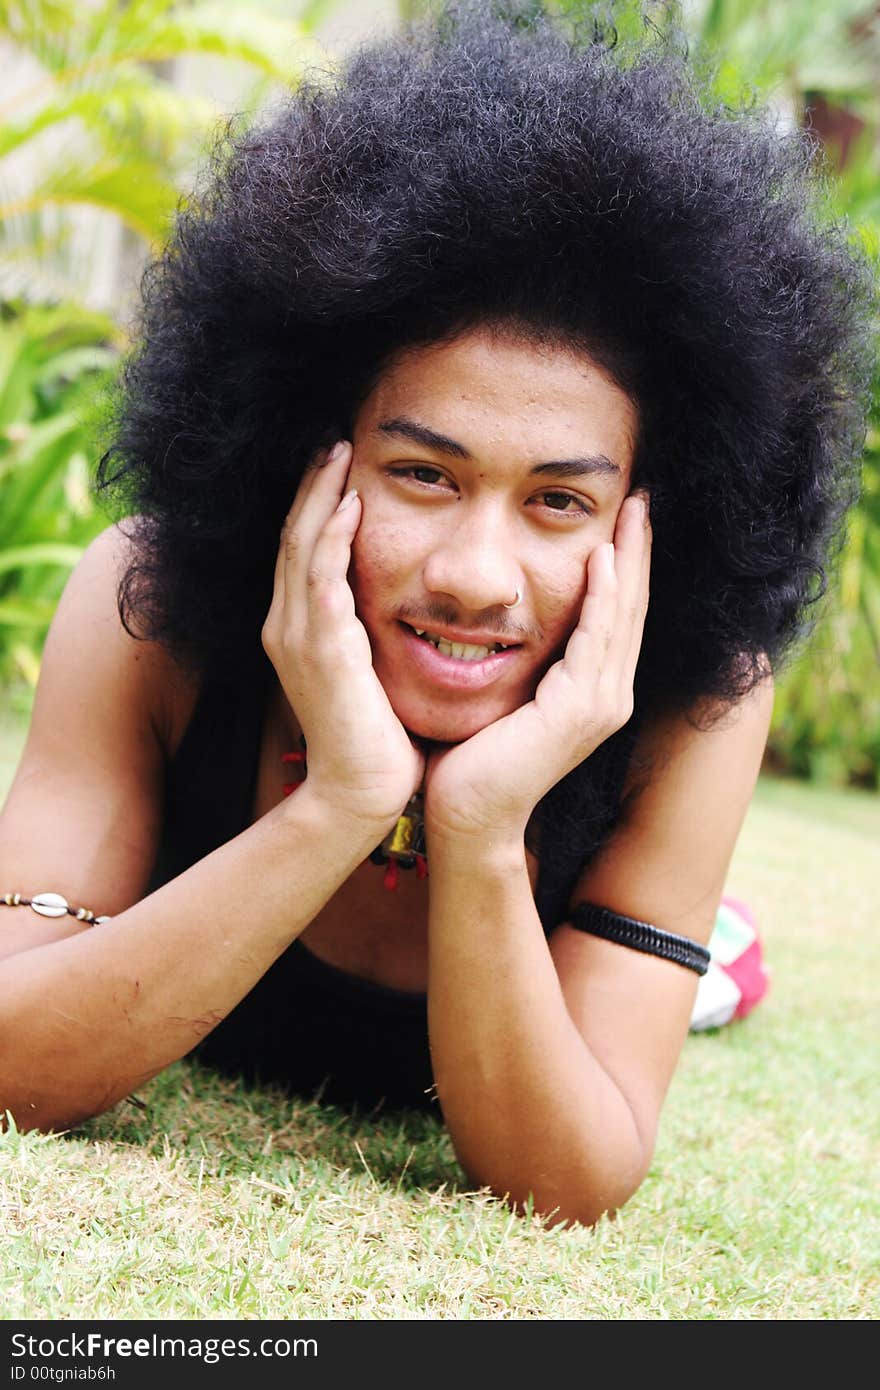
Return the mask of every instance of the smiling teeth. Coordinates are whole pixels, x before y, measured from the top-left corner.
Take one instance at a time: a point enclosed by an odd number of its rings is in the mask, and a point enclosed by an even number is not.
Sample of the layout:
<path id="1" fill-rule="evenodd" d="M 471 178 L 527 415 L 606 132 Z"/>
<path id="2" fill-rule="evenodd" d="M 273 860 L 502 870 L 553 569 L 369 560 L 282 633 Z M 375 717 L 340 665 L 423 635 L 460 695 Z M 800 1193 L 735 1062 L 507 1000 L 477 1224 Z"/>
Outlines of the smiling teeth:
<path id="1" fill-rule="evenodd" d="M 421 629 L 413 628 L 417 635 L 432 643 L 441 654 L 467 661 L 476 661 L 484 659 L 492 653 L 505 649 L 505 644 L 498 643 L 491 647 L 464 643 L 452 642 Z"/>

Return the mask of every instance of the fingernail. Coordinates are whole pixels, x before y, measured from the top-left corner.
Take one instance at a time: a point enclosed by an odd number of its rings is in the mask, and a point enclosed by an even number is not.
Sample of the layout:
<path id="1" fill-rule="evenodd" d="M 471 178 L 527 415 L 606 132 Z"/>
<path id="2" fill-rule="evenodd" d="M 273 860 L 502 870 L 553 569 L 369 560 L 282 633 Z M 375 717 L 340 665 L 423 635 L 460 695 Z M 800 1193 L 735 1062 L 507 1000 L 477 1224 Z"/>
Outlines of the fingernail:
<path id="1" fill-rule="evenodd" d="M 347 441 L 339 440 L 330 451 L 327 458 L 327 462 L 331 463 L 336 461 L 340 458 L 347 447 Z"/>
<path id="2" fill-rule="evenodd" d="M 349 507 L 357 495 L 357 488 L 352 488 L 344 495 L 337 507 L 337 512 L 340 512 Z"/>

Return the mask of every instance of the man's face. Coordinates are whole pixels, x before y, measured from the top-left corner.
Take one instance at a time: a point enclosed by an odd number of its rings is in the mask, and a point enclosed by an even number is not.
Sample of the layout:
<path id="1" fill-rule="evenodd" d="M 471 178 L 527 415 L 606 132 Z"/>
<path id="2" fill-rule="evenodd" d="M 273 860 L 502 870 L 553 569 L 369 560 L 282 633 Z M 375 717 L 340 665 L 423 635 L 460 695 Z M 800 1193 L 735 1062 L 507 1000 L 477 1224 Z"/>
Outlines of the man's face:
<path id="1" fill-rule="evenodd" d="M 360 491 L 364 512 L 354 543 L 350 578 L 359 615 L 369 635 L 376 672 L 399 719 L 412 734 L 442 742 L 460 742 L 529 700 L 575 626 L 586 590 L 586 562 L 595 545 L 612 539 L 617 515 L 629 485 L 638 414 L 632 401 L 591 358 L 570 350 L 525 344 L 486 330 L 474 330 L 448 343 L 406 351 L 386 370 L 358 413 L 349 483 Z M 457 655 L 428 637 L 492 650 Z M 518 590 L 523 601 L 508 610 Z"/>

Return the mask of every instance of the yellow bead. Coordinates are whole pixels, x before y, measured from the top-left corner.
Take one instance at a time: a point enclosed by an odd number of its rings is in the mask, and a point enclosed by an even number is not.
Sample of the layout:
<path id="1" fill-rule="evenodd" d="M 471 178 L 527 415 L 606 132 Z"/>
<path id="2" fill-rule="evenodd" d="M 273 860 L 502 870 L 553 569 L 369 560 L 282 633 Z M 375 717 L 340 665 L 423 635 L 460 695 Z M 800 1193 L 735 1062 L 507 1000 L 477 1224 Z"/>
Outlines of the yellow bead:
<path id="1" fill-rule="evenodd" d="M 397 854 L 405 854 L 411 852 L 413 844 L 416 825 L 415 819 L 404 814 L 398 820 L 396 825 L 389 838 L 385 843 L 385 847 L 389 852 Z"/>

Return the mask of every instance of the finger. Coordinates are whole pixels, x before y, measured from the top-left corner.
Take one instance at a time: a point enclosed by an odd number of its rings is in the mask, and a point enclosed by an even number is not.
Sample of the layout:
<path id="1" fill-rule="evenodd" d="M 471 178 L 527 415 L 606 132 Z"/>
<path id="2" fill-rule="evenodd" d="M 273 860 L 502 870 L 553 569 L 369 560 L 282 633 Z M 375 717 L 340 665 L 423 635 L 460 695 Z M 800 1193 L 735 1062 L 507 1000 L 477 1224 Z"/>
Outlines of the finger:
<path id="1" fill-rule="evenodd" d="M 331 449 L 323 448 L 317 450 L 310 458 L 302 475 L 284 524 L 291 525 L 295 524 L 309 497 L 315 482 L 328 464 L 337 462 L 345 442 L 337 441 Z"/>
<path id="2" fill-rule="evenodd" d="M 563 659 L 563 663 L 570 678 L 577 682 L 587 679 L 595 679 L 605 664 L 608 650 L 613 637 L 618 603 L 618 582 L 615 570 L 614 546 L 610 542 L 597 545 L 588 557 L 587 588 L 577 624 L 568 640 Z"/>
<path id="3" fill-rule="evenodd" d="M 635 674 L 641 649 L 649 600 L 652 547 L 652 532 L 648 506 L 644 506 L 642 519 L 639 569 L 632 596 L 630 631 L 629 640 L 624 658 L 622 675 L 625 682 L 631 687 Z"/>
<path id="4" fill-rule="evenodd" d="M 620 509 L 615 528 L 614 542 L 615 548 L 615 567 L 623 592 L 631 585 L 637 589 L 640 581 L 645 541 L 650 537 L 650 526 L 647 497 L 639 492 L 626 497 Z"/>
<path id="5" fill-rule="evenodd" d="M 646 561 L 649 557 L 650 545 L 650 529 L 647 512 L 647 498 L 634 494 L 625 499 L 619 513 L 615 530 L 615 570 L 618 582 L 618 604 L 614 634 L 608 652 L 609 664 L 613 664 L 622 675 L 628 670 L 631 654 L 639 650 L 647 600 L 647 580 Z"/>
<path id="6" fill-rule="evenodd" d="M 324 466 L 310 470 L 303 480 L 300 491 L 303 495 L 296 498 L 283 528 L 279 555 L 280 573 L 285 601 L 302 601 L 305 596 L 306 575 L 314 547 L 322 530 L 340 502 L 344 490 L 352 455 L 351 445 L 346 441 L 339 441 Z"/>
<path id="7" fill-rule="evenodd" d="M 367 698 L 375 683 L 370 642 L 365 629 L 357 616 L 353 592 L 348 581 L 352 542 L 362 515 L 362 504 L 355 488 L 345 495 L 323 528 L 315 545 L 307 573 L 305 610 L 306 625 L 304 650 L 326 672 L 335 673 L 338 680 L 344 680 L 355 709 L 361 696 Z"/>
<path id="8" fill-rule="evenodd" d="M 273 582 L 273 596 L 283 597 L 284 575 L 286 560 L 285 550 L 288 537 L 307 499 L 315 478 L 323 463 L 326 463 L 329 456 L 326 451 L 320 451 L 312 458 L 301 476 L 288 511 L 281 526 L 275 564 Z"/>
<path id="9" fill-rule="evenodd" d="M 355 612 L 354 596 L 348 581 L 352 542 L 361 518 L 361 501 L 355 489 L 351 489 L 342 499 L 323 527 L 314 545 L 305 578 L 308 629 L 310 642 L 319 643 L 323 637 L 331 637 L 335 643 L 342 634 L 350 641 L 354 627 L 361 628 Z"/>

